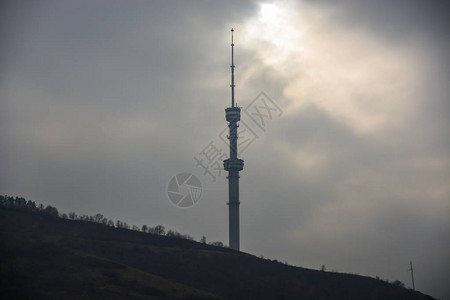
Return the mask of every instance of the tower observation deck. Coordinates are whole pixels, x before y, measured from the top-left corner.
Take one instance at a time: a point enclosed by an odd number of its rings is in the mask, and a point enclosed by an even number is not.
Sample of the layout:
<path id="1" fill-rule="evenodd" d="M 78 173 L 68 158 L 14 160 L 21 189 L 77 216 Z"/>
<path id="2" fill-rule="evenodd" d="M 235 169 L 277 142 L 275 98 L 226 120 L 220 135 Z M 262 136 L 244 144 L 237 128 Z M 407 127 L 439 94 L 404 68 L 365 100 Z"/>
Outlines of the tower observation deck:
<path id="1" fill-rule="evenodd" d="M 229 204 L 229 248 L 236 250 L 240 250 L 240 240 L 239 217 L 239 171 L 243 170 L 244 162 L 242 159 L 237 158 L 238 153 L 237 142 L 238 138 L 237 129 L 239 126 L 241 108 L 236 106 L 235 107 L 234 94 L 234 90 L 235 86 L 234 81 L 234 54 L 233 29 L 231 29 L 231 106 L 225 109 L 229 130 L 229 136 L 228 136 L 230 148 L 230 154 L 228 159 L 224 160 L 224 168 L 228 173 L 229 199 L 228 206 Z"/>

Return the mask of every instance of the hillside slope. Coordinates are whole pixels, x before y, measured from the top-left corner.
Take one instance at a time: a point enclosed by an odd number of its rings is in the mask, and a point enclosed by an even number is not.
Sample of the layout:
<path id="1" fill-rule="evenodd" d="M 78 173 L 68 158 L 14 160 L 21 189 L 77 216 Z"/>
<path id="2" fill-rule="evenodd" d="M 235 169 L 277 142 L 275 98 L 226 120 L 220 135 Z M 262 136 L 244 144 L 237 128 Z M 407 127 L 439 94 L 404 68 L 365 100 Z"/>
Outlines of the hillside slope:
<path id="1" fill-rule="evenodd" d="M 289 266 L 225 248 L 216 247 L 192 241 L 109 227 L 95 223 L 66 220 L 32 213 L 0 209 L 0 258 L 1 294 L 16 299 L 312 299 L 402 299 L 417 300 L 434 298 L 386 282 L 363 276 L 318 271 Z"/>

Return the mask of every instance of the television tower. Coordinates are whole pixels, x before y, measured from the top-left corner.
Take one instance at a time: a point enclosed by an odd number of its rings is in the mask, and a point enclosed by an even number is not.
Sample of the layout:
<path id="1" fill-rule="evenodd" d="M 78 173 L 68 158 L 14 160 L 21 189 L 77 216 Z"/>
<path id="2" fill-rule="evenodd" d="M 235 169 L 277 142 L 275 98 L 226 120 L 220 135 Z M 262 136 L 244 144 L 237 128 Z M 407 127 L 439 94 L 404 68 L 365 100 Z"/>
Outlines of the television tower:
<path id="1" fill-rule="evenodd" d="M 228 171 L 229 193 L 229 202 L 227 203 L 229 206 L 229 248 L 240 251 L 240 240 L 239 217 L 239 171 L 243 170 L 244 162 L 242 159 L 237 158 L 238 151 L 237 150 L 237 143 L 238 137 L 237 133 L 238 123 L 240 120 L 240 114 L 241 108 L 236 106 L 235 107 L 234 94 L 234 90 L 235 86 L 234 81 L 234 56 L 233 29 L 231 29 L 231 107 L 226 108 L 226 119 L 228 123 L 229 131 L 229 136 L 228 136 L 230 148 L 230 155 L 228 159 L 224 160 L 224 169 Z"/>

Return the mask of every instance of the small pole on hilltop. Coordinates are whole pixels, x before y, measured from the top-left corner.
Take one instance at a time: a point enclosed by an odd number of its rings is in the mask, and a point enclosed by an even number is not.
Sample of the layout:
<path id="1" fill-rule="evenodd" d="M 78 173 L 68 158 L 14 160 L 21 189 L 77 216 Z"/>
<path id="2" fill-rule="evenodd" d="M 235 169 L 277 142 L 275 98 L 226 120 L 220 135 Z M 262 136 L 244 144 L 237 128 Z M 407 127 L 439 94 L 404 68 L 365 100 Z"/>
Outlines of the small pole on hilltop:
<path id="1" fill-rule="evenodd" d="M 412 282 L 413 290 L 415 290 L 414 276 L 413 271 L 414 269 L 413 268 L 412 261 L 410 261 L 410 267 L 409 271 L 411 272 Z"/>

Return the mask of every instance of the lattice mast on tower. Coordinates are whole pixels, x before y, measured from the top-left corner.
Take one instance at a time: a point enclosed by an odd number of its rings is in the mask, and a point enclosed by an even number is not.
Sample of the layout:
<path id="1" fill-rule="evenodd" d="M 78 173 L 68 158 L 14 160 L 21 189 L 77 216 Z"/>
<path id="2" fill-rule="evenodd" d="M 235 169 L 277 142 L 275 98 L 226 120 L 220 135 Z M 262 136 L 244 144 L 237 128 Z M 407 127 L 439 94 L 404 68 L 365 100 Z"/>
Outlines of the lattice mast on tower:
<path id="1" fill-rule="evenodd" d="M 228 123 L 229 131 L 229 136 L 228 136 L 230 148 L 230 155 L 228 159 L 224 160 L 224 168 L 228 173 L 229 199 L 228 206 L 229 204 L 229 248 L 236 250 L 240 250 L 240 240 L 239 217 L 239 171 L 243 170 L 244 162 L 242 159 L 237 158 L 238 151 L 237 146 L 238 135 L 237 134 L 238 123 L 240 120 L 240 114 L 241 108 L 236 106 L 235 107 L 234 92 L 235 85 L 234 82 L 234 45 L 233 36 L 234 30 L 231 28 L 231 107 L 226 108 L 226 119 Z"/>

